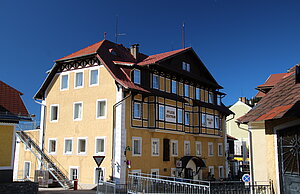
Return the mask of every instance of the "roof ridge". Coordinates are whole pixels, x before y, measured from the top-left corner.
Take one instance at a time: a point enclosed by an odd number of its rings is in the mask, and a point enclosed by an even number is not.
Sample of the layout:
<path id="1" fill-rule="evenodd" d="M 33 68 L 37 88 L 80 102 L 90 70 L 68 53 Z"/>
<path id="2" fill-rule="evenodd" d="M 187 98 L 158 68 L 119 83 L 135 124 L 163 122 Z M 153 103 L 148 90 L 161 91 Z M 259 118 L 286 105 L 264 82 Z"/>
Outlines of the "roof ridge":
<path id="1" fill-rule="evenodd" d="M 5 85 L 14 90 L 21 95 L 23 95 L 23 93 L 9 85 L 4 82 L 0 80 L 0 84 L 1 83 Z"/>

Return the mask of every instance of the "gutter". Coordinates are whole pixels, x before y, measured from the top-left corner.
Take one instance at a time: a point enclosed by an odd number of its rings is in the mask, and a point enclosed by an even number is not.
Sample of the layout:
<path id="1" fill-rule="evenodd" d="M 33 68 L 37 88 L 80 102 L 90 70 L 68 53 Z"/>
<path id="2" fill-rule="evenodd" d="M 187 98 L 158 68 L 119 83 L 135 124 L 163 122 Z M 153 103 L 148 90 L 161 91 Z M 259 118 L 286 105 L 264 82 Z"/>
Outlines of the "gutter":
<path id="1" fill-rule="evenodd" d="M 115 155 L 114 157 L 115 151 L 115 136 L 116 120 L 116 107 L 131 96 L 132 96 L 131 90 L 129 94 L 130 95 L 128 95 L 124 98 L 123 98 L 119 101 L 114 104 L 113 107 L 113 128 L 112 145 L 112 181 L 114 180 L 114 176 L 115 160 Z M 117 84 L 118 90 L 119 88 Z"/>

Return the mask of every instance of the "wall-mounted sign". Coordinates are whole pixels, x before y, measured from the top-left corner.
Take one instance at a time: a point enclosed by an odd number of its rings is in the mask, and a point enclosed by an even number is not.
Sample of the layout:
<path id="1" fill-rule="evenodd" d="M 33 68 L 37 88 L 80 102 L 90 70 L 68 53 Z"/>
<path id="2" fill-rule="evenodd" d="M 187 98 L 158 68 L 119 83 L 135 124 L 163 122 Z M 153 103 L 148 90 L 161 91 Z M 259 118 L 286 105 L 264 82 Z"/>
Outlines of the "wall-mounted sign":
<path id="1" fill-rule="evenodd" d="M 165 119 L 167 122 L 171 122 L 176 123 L 176 108 L 168 106 L 165 106 Z"/>
<path id="2" fill-rule="evenodd" d="M 208 115 L 207 113 L 206 118 L 206 126 L 209 128 L 214 128 L 214 119 L 213 115 Z"/>

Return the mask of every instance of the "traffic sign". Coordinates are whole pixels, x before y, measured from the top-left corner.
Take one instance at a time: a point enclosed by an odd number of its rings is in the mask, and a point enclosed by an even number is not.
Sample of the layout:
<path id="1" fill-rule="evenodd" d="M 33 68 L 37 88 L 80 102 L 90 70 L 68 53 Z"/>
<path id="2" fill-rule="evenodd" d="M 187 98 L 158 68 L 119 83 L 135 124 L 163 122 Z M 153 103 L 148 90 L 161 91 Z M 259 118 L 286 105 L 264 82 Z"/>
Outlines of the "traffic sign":
<path id="1" fill-rule="evenodd" d="M 242 181 L 246 183 L 249 183 L 251 179 L 249 174 L 244 174 L 242 177 Z"/>
<path id="2" fill-rule="evenodd" d="M 100 166 L 103 161 L 105 157 L 106 156 L 93 156 L 94 159 L 98 167 Z"/>

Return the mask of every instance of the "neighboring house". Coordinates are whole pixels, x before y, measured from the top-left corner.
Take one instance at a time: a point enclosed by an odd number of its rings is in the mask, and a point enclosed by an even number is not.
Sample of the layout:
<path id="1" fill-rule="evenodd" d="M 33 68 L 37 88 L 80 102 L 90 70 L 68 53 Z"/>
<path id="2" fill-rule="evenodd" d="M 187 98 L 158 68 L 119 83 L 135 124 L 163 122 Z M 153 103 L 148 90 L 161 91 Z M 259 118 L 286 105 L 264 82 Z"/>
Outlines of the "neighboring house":
<path id="1" fill-rule="evenodd" d="M 21 98 L 22 93 L 1 81 L 0 82 L 0 144 L 1 142 L 0 151 L 1 155 L 0 156 L 0 183 L 5 183 L 12 182 L 13 180 L 14 157 L 15 149 L 15 143 L 16 135 L 15 137 L 16 127 L 20 121 L 30 121 L 31 119 L 29 114 Z"/>
<path id="2" fill-rule="evenodd" d="M 234 172 L 230 172 L 233 177 L 237 177 L 241 178 L 242 174 L 247 173 L 249 173 L 249 157 L 248 153 L 249 147 L 248 134 L 248 130 L 247 132 L 248 126 L 242 123 L 239 127 L 236 122 L 238 118 L 244 115 L 252 109 L 250 103 L 251 102 L 245 98 L 247 97 L 240 97 L 238 101 L 229 108 L 229 109 L 235 114 L 233 119 L 232 115 L 227 117 L 226 126 L 228 136 L 229 135 L 237 139 L 237 140 L 234 141 L 234 161 L 231 162 L 232 167 L 231 165 L 230 169 L 234 169 Z"/>
<path id="3" fill-rule="evenodd" d="M 244 116 L 238 119 L 240 123 L 247 124 L 252 134 L 253 164 L 254 181 L 268 181 L 269 179 L 273 181 L 274 189 L 277 193 L 299 193 L 300 191 L 300 136 L 300 110 L 300 87 L 299 66 L 297 65 L 282 76 L 262 98 L 255 107 Z"/>
<path id="4" fill-rule="evenodd" d="M 225 94 L 219 91 L 221 87 L 209 72 L 192 48 L 181 49 L 165 53 L 149 56 L 140 53 L 137 45 L 133 45 L 130 49 L 106 40 L 99 42 L 56 61 L 48 76 L 34 98 L 42 101 L 41 128 L 41 137 L 45 150 L 63 166 L 71 180 L 77 179 L 82 187 L 97 183 L 98 176 L 97 166 L 93 159 L 93 155 L 106 156 L 101 166 L 103 170 L 102 180 L 112 179 L 118 182 L 125 183 L 129 171 L 136 173 L 146 173 L 154 175 L 177 176 L 192 179 L 207 179 L 209 173 L 217 179 L 225 177 L 225 145 L 226 141 L 225 118 L 232 112 L 222 104 L 221 99 Z"/>

